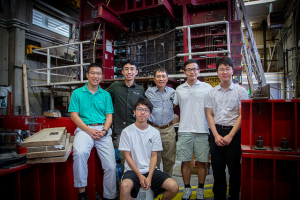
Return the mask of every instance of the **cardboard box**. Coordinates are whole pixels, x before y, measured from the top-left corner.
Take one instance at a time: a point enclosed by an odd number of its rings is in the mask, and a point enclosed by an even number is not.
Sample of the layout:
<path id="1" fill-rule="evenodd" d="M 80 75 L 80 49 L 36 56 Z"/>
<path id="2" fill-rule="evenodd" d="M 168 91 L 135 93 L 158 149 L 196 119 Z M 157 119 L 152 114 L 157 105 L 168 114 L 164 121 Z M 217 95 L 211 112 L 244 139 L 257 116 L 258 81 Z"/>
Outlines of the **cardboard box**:
<path id="1" fill-rule="evenodd" d="M 62 117 L 60 111 L 50 111 L 52 112 L 48 111 L 47 112 L 43 112 L 43 116 L 52 117 Z"/>

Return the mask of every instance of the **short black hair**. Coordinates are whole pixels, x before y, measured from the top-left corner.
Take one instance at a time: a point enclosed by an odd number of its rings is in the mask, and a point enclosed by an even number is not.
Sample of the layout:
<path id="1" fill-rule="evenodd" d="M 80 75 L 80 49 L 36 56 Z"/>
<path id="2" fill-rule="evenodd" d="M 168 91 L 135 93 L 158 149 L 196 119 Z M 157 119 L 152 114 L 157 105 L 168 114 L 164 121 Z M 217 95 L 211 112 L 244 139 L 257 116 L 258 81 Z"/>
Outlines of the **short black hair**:
<path id="1" fill-rule="evenodd" d="M 102 66 L 101 66 L 97 63 L 91 63 L 91 64 L 87 66 L 87 71 L 85 72 L 89 72 L 91 67 L 99 67 L 101 70 L 103 74 L 103 70 Z"/>
<path id="2" fill-rule="evenodd" d="M 141 97 L 141 99 L 140 97 L 136 103 L 135 102 L 134 109 L 138 108 L 136 107 L 141 104 L 142 105 L 144 105 L 148 107 L 149 110 L 150 108 L 150 113 L 152 113 L 153 107 L 153 105 L 149 99 L 144 97 Z"/>
<path id="3" fill-rule="evenodd" d="M 196 63 L 198 66 L 198 68 L 200 68 L 200 64 L 197 60 L 193 59 L 188 59 L 184 64 L 184 71 L 186 66 L 187 65 L 192 63 Z"/>
<path id="4" fill-rule="evenodd" d="M 155 69 L 154 73 L 154 77 L 155 77 L 157 72 L 165 72 L 167 75 L 168 77 L 168 73 L 166 69 L 164 68 L 159 68 Z"/>
<path id="5" fill-rule="evenodd" d="M 131 59 L 127 60 L 123 63 L 123 68 L 124 70 L 124 66 L 127 64 L 134 65 L 136 68 L 137 71 L 138 67 L 138 63 L 134 60 L 129 60 Z"/>
<path id="6" fill-rule="evenodd" d="M 216 63 L 216 69 L 218 72 L 218 68 L 220 64 L 228 65 L 234 69 L 234 64 L 233 60 L 229 57 L 225 57 L 218 59 Z"/>

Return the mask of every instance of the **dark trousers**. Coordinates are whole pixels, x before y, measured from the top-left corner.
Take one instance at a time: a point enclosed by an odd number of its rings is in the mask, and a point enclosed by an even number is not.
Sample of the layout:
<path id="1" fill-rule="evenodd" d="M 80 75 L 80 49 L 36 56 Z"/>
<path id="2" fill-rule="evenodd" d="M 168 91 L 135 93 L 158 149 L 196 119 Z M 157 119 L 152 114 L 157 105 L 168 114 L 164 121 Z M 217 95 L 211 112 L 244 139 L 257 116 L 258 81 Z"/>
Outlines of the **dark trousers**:
<path id="1" fill-rule="evenodd" d="M 211 162 L 213 171 L 214 181 L 213 191 L 215 200 L 226 200 L 226 193 L 227 189 L 226 176 L 225 170 L 227 165 L 229 173 L 229 194 L 233 200 L 239 199 L 239 195 L 241 180 L 241 166 L 240 162 L 241 158 L 241 145 L 240 147 L 241 139 L 241 131 L 239 130 L 235 135 L 232 140 L 230 144 L 225 146 L 219 146 L 215 143 L 215 139 L 210 129 L 210 142 Z M 227 135 L 231 130 L 231 128 L 225 129 L 218 125 L 216 125 L 217 130 L 219 134 L 223 137 Z"/>

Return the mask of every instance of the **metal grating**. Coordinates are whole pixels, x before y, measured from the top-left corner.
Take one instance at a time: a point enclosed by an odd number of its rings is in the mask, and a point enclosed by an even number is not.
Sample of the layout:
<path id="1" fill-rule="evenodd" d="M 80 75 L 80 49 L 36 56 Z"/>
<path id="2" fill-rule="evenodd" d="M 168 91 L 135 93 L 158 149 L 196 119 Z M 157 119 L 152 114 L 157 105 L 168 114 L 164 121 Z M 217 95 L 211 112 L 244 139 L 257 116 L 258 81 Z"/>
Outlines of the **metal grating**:
<path id="1" fill-rule="evenodd" d="M 33 24 L 51 31 L 66 37 L 69 37 L 70 33 L 70 25 L 46 15 L 34 9 L 33 8 L 33 13 L 32 22 Z"/>

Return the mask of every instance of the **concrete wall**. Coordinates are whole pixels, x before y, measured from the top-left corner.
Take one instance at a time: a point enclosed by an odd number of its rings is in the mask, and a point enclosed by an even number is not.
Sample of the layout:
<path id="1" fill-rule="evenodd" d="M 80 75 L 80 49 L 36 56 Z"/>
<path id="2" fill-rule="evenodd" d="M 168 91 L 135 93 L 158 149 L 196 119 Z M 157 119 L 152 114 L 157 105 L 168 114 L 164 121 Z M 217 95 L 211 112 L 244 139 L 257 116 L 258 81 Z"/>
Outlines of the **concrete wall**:
<path id="1" fill-rule="evenodd" d="M 0 26 L 0 47 L 1 45 L 0 52 L 0 85 L 8 85 L 8 30 Z M 0 14 L 0 18 L 6 20 L 9 18 L 9 4 L 5 3 L 3 2 L 5 1 L 1 1 L 1 7 Z"/>
<path id="2" fill-rule="evenodd" d="M 13 109 L 20 105 L 22 110 L 20 114 L 25 114 L 24 110 L 22 71 L 20 67 L 24 64 L 26 64 L 28 70 L 28 91 L 30 110 L 31 114 L 42 115 L 42 102 L 40 93 L 50 94 L 49 88 L 37 88 L 33 89 L 29 86 L 39 84 L 45 84 L 46 75 L 38 74 L 29 71 L 31 69 L 37 69 L 46 67 L 45 58 L 33 58 L 25 54 L 25 39 L 29 39 L 41 43 L 41 47 L 46 47 L 58 45 L 57 41 L 68 42 L 69 38 L 60 35 L 32 24 L 32 12 L 33 8 L 36 9 L 45 14 L 63 21 L 71 25 L 73 31 L 75 27 L 75 23 L 78 21 L 79 15 L 78 11 L 68 6 L 62 1 L 58 1 L 54 0 L 50 1 L 30 0 L 13 0 L 9 1 L 1 1 L 2 5 L 0 7 L 0 19 L 9 20 L 14 18 L 22 21 L 28 24 L 27 29 L 48 36 L 47 40 L 42 37 L 38 38 L 23 29 L 17 28 L 2 28 L 0 25 L 0 44 L 2 48 L 0 50 L 0 85 L 12 85 L 13 91 Z M 49 51 L 52 55 L 63 56 L 68 49 L 64 48 Z M 70 69 L 65 69 L 63 70 L 52 71 L 51 73 L 70 74 Z M 67 78 L 51 76 L 53 82 L 58 81 L 67 81 Z M 57 92 L 57 95 L 69 95 L 69 93 Z M 75 51 L 69 49 L 68 52 L 72 54 Z M 72 38 L 69 42 L 73 42 Z M 54 67 L 56 63 L 52 63 Z"/>

